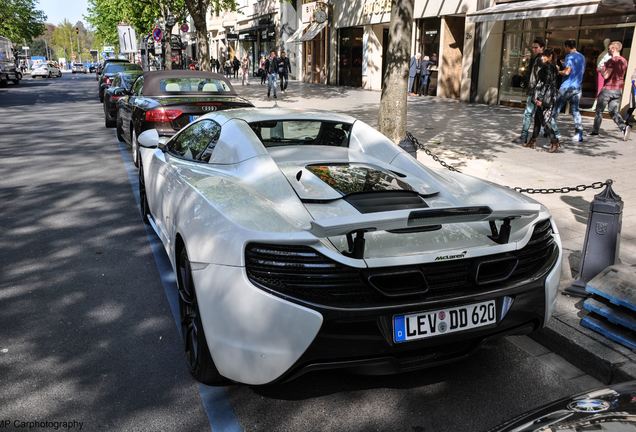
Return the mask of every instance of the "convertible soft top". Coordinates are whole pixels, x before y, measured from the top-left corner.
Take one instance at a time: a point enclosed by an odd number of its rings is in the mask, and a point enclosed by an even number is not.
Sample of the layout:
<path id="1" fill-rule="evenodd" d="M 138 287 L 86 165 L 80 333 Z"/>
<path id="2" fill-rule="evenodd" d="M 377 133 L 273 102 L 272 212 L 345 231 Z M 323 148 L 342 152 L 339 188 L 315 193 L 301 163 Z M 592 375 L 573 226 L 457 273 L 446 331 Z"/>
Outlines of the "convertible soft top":
<path id="1" fill-rule="evenodd" d="M 277 107 L 273 108 L 262 108 L 251 107 L 247 108 L 239 108 L 230 110 L 218 111 L 209 114 L 204 117 L 213 119 L 222 124 L 231 119 L 241 119 L 248 123 L 267 121 L 301 120 L 314 121 L 323 121 L 338 122 L 352 124 L 356 122 L 356 118 L 348 115 L 328 111 L 314 110 L 303 110 Z"/>
<path id="2" fill-rule="evenodd" d="M 195 79 L 224 81 L 227 85 L 227 88 L 233 89 L 229 81 L 223 76 L 217 73 L 202 71 L 178 70 L 164 71 L 152 71 L 144 73 L 144 82 L 143 86 L 145 95 L 160 95 L 165 93 L 161 89 L 161 81 L 168 79 L 179 79 L 181 78 L 191 80 Z M 235 96 L 238 94 L 234 91 L 225 91 L 221 94 Z"/>

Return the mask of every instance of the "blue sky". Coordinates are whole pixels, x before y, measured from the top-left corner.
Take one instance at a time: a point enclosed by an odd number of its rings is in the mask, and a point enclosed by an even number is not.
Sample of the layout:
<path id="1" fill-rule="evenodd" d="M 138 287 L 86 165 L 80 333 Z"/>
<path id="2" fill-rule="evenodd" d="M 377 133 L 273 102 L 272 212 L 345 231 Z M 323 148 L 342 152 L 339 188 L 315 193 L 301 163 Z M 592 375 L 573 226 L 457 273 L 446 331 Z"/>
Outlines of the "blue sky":
<path id="1" fill-rule="evenodd" d="M 88 28 L 88 25 L 83 17 L 87 12 L 87 6 L 88 0 L 39 0 L 40 9 L 47 15 L 47 22 L 57 25 L 61 23 L 66 18 L 71 24 L 75 24 L 79 20 L 83 21 Z"/>

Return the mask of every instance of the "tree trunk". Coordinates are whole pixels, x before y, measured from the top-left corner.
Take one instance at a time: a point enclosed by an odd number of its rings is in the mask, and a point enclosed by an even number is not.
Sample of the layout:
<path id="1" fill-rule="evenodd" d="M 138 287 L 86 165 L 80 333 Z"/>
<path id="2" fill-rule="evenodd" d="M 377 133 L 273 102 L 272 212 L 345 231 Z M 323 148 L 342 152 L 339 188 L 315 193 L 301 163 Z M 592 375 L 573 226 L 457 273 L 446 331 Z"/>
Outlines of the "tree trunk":
<path id="1" fill-rule="evenodd" d="M 167 23 L 165 27 L 164 38 L 164 70 L 172 70 L 172 55 L 171 42 L 172 28 L 168 28 Z M 162 11 L 164 22 L 166 22 L 170 13 L 169 8 L 163 5 Z"/>
<path id="2" fill-rule="evenodd" d="M 414 0 L 392 0 L 391 17 L 389 29 L 389 39 L 386 59 L 387 63 L 384 79 L 384 85 L 382 89 L 378 122 L 379 130 L 397 144 L 405 136 L 407 111 L 407 86 L 412 29 L 414 5 Z"/>
<path id="3" fill-rule="evenodd" d="M 197 37 L 198 58 L 200 69 L 206 71 L 210 71 L 210 53 L 208 36 L 206 16 L 210 0 L 186 0 L 186 5 L 195 25 Z"/>

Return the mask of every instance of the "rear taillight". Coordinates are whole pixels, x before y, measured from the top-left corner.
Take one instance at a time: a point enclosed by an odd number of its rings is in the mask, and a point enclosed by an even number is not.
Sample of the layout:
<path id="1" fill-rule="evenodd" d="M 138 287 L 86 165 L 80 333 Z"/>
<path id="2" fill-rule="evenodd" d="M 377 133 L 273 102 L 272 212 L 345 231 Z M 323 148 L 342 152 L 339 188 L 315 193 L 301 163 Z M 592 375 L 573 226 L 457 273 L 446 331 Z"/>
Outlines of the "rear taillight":
<path id="1" fill-rule="evenodd" d="M 145 116 L 145 120 L 149 122 L 170 122 L 176 119 L 181 116 L 183 112 L 177 109 L 169 109 L 160 108 L 147 111 Z"/>
<path id="2" fill-rule="evenodd" d="M 111 101 L 116 101 L 120 99 L 122 97 L 120 96 L 114 95 L 112 96 L 111 97 Z"/>
<path id="3" fill-rule="evenodd" d="M 111 79 L 108 77 L 106 77 L 104 83 L 106 85 L 111 85 Z"/>

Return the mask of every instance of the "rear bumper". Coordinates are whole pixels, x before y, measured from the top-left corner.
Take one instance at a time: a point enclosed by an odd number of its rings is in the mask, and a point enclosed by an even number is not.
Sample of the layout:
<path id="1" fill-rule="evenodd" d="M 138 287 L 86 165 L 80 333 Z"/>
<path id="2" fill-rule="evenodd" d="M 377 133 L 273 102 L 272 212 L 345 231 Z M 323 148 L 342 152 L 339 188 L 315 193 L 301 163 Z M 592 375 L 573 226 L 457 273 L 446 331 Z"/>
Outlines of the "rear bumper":
<path id="1" fill-rule="evenodd" d="M 541 328 L 548 319 L 546 301 L 552 298 L 553 282 L 550 277 L 558 271 L 557 251 L 543 273 L 527 281 L 459 299 L 453 298 L 443 301 L 367 309 L 330 309 L 296 303 L 268 292 L 250 282 L 244 268 L 209 264 L 200 266 L 193 273 L 205 333 L 212 357 L 220 373 L 227 378 L 247 384 L 256 385 L 288 380 L 314 370 L 346 368 L 373 374 L 391 374 L 414 370 L 459 360 L 467 356 L 486 340 L 512 334 L 526 334 Z M 497 322 L 489 326 L 407 342 L 397 343 L 393 341 L 393 315 L 438 310 L 487 300 L 496 300 Z"/>

